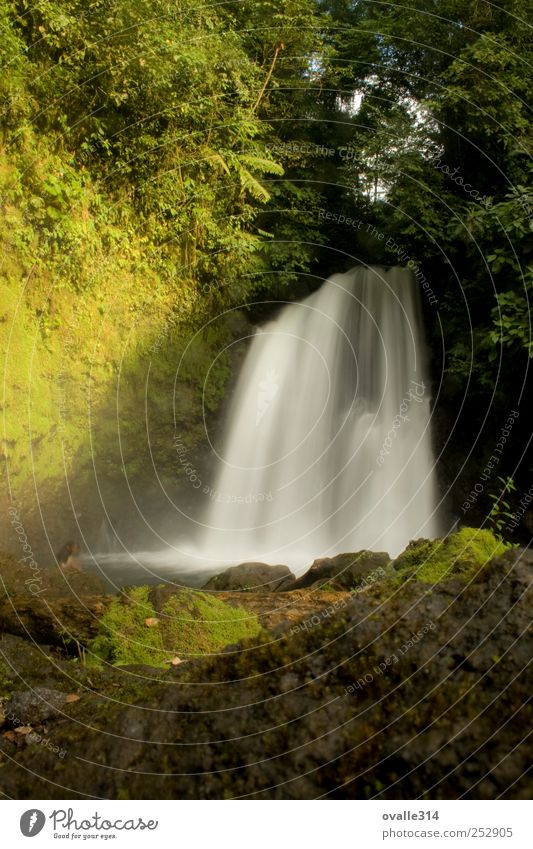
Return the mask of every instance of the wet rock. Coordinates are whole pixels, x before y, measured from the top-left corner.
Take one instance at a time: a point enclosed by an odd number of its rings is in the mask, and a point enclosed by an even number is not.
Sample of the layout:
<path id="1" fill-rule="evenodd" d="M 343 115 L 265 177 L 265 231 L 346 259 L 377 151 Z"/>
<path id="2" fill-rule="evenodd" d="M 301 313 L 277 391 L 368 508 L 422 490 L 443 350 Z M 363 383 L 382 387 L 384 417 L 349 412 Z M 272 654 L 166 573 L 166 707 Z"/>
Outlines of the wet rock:
<path id="1" fill-rule="evenodd" d="M 438 546 L 442 544 L 442 540 L 430 540 L 426 538 L 420 538 L 410 541 L 404 550 L 393 562 L 393 567 L 396 572 L 405 572 L 408 570 L 414 574 L 416 571 L 416 567 L 426 559 L 430 557 L 433 552 Z"/>
<path id="2" fill-rule="evenodd" d="M 31 690 L 14 693 L 10 700 L 5 707 L 6 720 L 13 726 L 22 726 L 39 724 L 51 718 L 59 716 L 66 702 L 66 694 L 59 691 L 41 687 L 37 687 Z"/>
<path id="3" fill-rule="evenodd" d="M 282 633 L 291 628 L 304 627 L 312 618 L 331 608 L 338 609 L 347 604 L 350 599 L 350 594 L 343 592 L 305 591 L 300 590 L 286 593 L 259 593 L 223 592 L 216 596 L 229 605 L 235 607 L 243 608 L 256 616 L 262 627 L 277 634 Z"/>
<path id="4" fill-rule="evenodd" d="M 47 566 L 37 562 L 32 558 L 26 562 L 6 553 L 0 553 L 0 597 L 16 597 L 27 596 L 31 598 L 44 598 L 51 600 L 57 598 L 102 595 L 106 595 L 106 585 L 98 576 L 86 572 L 66 571 L 54 566 Z"/>
<path id="5" fill-rule="evenodd" d="M 76 572 L 67 574 L 56 568 L 33 568 L 9 555 L 0 555 L 0 621 L 3 632 L 30 638 L 39 644 L 58 645 L 71 649 L 75 654 L 77 642 L 83 644 L 97 633 L 99 619 L 113 597 L 106 594 L 103 582 L 96 576 Z"/>
<path id="6" fill-rule="evenodd" d="M 19 691 L 31 685 L 33 687 L 40 686 L 51 689 L 58 689 L 65 679 L 66 673 L 57 653 L 50 646 L 38 645 L 21 637 L 4 633 L 0 639 L 0 698 L 5 704 L 9 699 L 14 691 Z M 73 664 L 69 664 L 69 670 Z"/>
<path id="7" fill-rule="evenodd" d="M 273 592 L 279 589 L 282 585 L 289 587 L 294 581 L 294 576 L 288 567 L 283 565 L 269 565 L 262 563 L 255 563 L 251 562 L 228 568 L 225 572 L 210 579 L 202 589 L 216 591 L 242 591 L 263 592 Z"/>
<path id="8" fill-rule="evenodd" d="M 213 593 L 218 600 L 234 608 L 238 608 L 256 616 L 261 626 L 270 631 L 286 630 L 296 623 L 308 618 L 331 605 L 337 605 L 340 599 L 348 599 L 349 595 L 344 592 L 299 591 L 283 593 L 272 592 L 222 591 Z M 149 599 L 158 614 L 164 616 L 164 609 L 170 600 L 177 597 L 183 591 L 169 586 L 157 586 L 150 589 Z"/>
<path id="9" fill-rule="evenodd" d="M 300 589 L 311 587 L 318 589 L 327 585 L 333 589 L 350 591 L 357 588 L 366 583 L 372 583 L 380 579 L 391 562 L 388 553 L 365 551 L 337 555 L 331 558 L 323 558 L 315 560 L 309 570 L 288 589 Z"/>
<path id="10" fill-rule="evenodd" d="M 119 689 L 123 698 L 129 693 L 135 699 L 138 695 L 138 683 L 140 679 L 118 668 L 110 666 L 96 668 L 65 658 L 64 652 L 49 646 L 39 645 L 14 635 L 4 634 L 0 639 L 0 703 L 2 712 L 6 712 L 6 705 L 14 693 L 24 691 L 30 687 L 64 691 L 65 704 L 69 704 L 69 716 L 73 705 L 68 703 L 74 691 L 79 690 L 84 698 L 84 692 L 94 693 L 101 692 L 114 697 Z"/>
<path id="11" fill-rule="evenodd" d="M 60 646 L 75 655 L 78 643 L 84 645 L 98 632 L 98 623 L 113 596 L 96 596 L 63 597 L 16 595 L 0 599 L 0 621 L 4 632 L 32 639 L 39 643 Z"/>

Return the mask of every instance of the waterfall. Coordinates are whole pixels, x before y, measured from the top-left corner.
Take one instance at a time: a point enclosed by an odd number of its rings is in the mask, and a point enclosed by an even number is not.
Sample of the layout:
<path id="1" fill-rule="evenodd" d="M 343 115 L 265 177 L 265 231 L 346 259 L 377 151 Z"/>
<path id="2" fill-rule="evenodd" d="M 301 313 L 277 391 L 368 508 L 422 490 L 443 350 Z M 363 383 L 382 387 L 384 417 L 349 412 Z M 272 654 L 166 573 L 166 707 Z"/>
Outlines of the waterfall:
<path id="1" fill-rule="evenodd" d="M 361 549 L 384 550 L 396 556 L 412 538 L 437 536 L 435 476 L 430 427 L 430 396 L 418 289 L 411 272 L 398 268 L 360 267 L 332 277 L 304 301 L 285 305 L 277 317 L 259 329 L 251 342 L 229 409 L 226 430 L 220 447 L 212 446 L 218 458 L 213 493 L 203 519 L 198 549 L 209 560 L 227 564 L 253 560 L 297 566 L 308 565 L 316 558 Z"/>

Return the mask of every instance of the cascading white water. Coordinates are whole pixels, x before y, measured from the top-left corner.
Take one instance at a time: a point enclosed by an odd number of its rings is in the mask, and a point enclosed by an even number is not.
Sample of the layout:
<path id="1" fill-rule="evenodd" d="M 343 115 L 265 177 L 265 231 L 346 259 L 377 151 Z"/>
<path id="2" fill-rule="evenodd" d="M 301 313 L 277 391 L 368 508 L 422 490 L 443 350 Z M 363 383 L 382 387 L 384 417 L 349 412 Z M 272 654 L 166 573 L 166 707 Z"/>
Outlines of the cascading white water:
<path id="1" fill-rule="evenodd" d="M 430 403 L 418 291 L 413 276 L 407 270 L 360 267 L 328 279 L 319 290 L 301 302 L 286 305 L 277 318 L 258 330 L 248 351 L 231 405 L 214 489 L 217 494 L 205 516 L 197 554 L 203 553 L 207 561 L 230 564 L 249 560 L 305 566 L 318 557 L 367 548 L 398 554 L 412 538 L 438 535 L 434 470 L 430 431 Z"/>

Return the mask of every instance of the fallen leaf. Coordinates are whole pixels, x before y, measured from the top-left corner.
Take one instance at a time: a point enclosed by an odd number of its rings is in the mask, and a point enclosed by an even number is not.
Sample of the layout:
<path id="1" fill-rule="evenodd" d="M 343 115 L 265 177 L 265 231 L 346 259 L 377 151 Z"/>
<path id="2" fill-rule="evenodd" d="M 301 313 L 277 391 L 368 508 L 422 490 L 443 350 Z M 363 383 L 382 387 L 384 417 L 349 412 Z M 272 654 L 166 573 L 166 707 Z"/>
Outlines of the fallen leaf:
<path id="1" fill-rule="evenodd" d="M 178 657 L 174 657 L 168 662 L 172 665 L 175 666 L 179 665 L 184 662 L 183 660 Z"/>
<path id="2" fill-rule="evenodd" d="M 30 726 L 21 726 L 14 729 L 14 730 L 16 734 L 24 735 L 29 733 L 34 729 Z"/>
<path id="3" fill-rule="evenodd" d="M 149 627 L 153 627 L 158 625 L 161 621 L 157 618 L 153 617 L 150 617 L 144 620 L 144 624 Z"/>
<path id="4" fill-rule="evenodd" d="M 6 732 L 3 735 L 3 737 L 11 742 L 15 742 L 16 738 L 15 732 L 11 730 Z"/>
<path id="5" fill-rule="evenodd" d="M 65 702 L 68 703 L 72 703 L 77 701 L 80 700 L 80 696 L 76 694 L 70 694 L 66 696 Z"/>

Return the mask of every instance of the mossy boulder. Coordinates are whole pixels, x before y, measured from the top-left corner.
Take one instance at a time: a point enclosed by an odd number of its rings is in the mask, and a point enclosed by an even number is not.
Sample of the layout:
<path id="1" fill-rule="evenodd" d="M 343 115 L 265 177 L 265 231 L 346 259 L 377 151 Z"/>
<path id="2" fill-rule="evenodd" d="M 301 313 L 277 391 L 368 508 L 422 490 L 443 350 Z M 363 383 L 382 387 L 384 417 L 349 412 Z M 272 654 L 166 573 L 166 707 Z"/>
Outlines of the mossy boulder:
<path id="1" fill-rule="evenodd" d="M 474 577 L 496 557 L 508 550 L 509 546 L 497 538 L 490 530 L 465 527 L 444 539 L 429 540 L 423 539 L 411 541 L 406 549 L 393 563 L 394 570 L 406 578 L 412 578 L 425 583 L 434 584 L 453 578 L 466 581 Z"/>
<path id="2" fill-rule="evenodd" d="M 97 664 L 103 661 L 118 665 L 140 664 L 154 667 L 167 665 L 176 657 L 182 660 L 208 655 L 219 651 L 226 646 L 257 635 L 262 631 L 256 616 L 242 608 L 230 607 L 212 595 L 187 589 L 173 589 L 161 598 L 161 590 L 142 586 L 123 590 L 121 595 L 113 600 L 100 620 L 98 634 L 88 647 L 88 662 Z"/>

